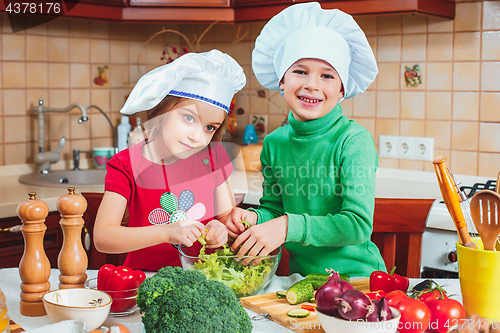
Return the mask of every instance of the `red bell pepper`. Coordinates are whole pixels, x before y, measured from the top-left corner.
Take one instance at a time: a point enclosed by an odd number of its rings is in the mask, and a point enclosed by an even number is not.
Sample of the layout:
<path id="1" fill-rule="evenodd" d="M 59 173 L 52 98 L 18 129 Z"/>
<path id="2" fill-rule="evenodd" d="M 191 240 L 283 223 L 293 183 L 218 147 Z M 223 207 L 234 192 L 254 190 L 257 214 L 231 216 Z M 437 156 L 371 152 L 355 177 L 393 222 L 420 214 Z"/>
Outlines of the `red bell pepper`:
<path id="1" fill-rule="evenodd" d="M 145 273 L 139 270 L 134 270 L 124 266 L 120 266 L 116 267 L 111 264 L 105 264 L 99 269 L 97 279 L 97 289 L 109 293 L 113 300 L 111 307 L 111 312 L 117 313 L 126 311 L 136 305 L 135 296 L 137 292 L 136 290 L 144 280 L 146 278 Z"/>
<path id="2" fill-rule="evenodd" d="M 385 297 L 386 294 L 387 293 L 382 290 L 377 290 L 377 291 L 366 293 L 365 293 L 369 298 L 371 300 L 377 300 L 383 297 Z"/>
<path id="3" fill-rule="evenodd" d="M 394 267 L 389 274 L 385 272 L 381 271 L 375 271 L 371 273 L 370 278 L 370 291 L 382 290 L 387 293 L 396 290 L 400 290 L 404 292 L 407 292 L 409 285 L 409 280 L 408 278 L 394 273 L 396 267 Z"/>

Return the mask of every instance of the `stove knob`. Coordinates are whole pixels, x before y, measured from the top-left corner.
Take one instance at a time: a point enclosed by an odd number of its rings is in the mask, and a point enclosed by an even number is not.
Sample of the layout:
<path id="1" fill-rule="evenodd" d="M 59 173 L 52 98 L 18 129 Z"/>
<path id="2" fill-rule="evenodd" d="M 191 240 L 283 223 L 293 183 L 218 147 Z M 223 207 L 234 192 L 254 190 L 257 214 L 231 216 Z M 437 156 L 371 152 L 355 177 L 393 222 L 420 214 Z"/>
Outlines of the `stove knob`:
<path id="1" fill-rule="evenodd" d="M 446 257 L 448 262 L 449 263 L 453 263 L 457 262 L 457 253 L 456 251 L 452 251 L 448 253 Z"/>

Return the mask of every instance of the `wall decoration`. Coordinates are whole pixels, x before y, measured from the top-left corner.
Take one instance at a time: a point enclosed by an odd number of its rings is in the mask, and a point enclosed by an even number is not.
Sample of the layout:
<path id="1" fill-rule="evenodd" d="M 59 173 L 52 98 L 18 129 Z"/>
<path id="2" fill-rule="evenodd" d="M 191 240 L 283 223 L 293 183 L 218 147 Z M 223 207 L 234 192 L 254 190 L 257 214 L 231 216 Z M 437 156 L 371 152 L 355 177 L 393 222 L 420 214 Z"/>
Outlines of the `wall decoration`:
<path id="1" fill-rule="evenodd" d="M 101 86 L 102 86 L 108 82 L 108 78 L 106 73 L 105 70 L 110 68 L 108 68 L 108 66 L 104 65 L 106 66 L 101 66 L 97 67 L 97 71 L 98 71 L 97 75 L 93 80 L 94 84 Z"/>
<path id="2" fill-rule="evenodd" d="M 162 53 L 162 58 L 161 56 L 160 60 L 165 61 L 166 64 L 170 63 L 181 56 L 185 54 L 189 53 L 189 51 L 187 47 L 183 47 L 181 52 L 179 52 L 176 46 L 173 46 L 168 43 L 164 45 L 164 49 Z"/>
<path id="3" fill-rule="evenodd" d="M 410 66 L 405 66 L 405 70 L 404 74 L 405 84 L 406 87 L 416 87 L 423 82 L 422 81 L 420 74 L 420 68 L 418 64 L 415 64 L 411 69 Z"/>
<path id="4" fill-rule="evenodd" d="M 255 128 L 258 138 L 263 138 L 267 133 L 267 115 L 250 115 L 251 119 L 251 123 Z"/>

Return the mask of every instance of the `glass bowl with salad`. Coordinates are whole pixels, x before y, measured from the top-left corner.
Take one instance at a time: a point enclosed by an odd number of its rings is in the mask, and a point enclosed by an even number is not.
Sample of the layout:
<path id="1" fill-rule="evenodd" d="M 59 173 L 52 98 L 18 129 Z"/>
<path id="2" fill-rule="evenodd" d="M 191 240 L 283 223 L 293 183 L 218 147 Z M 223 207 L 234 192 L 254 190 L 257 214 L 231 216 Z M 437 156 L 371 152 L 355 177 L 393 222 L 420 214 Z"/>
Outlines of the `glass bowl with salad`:
<path id="1" fill-rule="evenodd" d="M 267 256 L 238 256 L 230 250 L 230 245 L 226 244 L 221 248 L 213 250 L 195 246 L 189 247 L 178 247 L 181 262 L 183 269 L 188 270 L 196 269 L 202 272 L 207 278 L 221 282 L 230 288 L 238 298 L 257 294 L 263 290 L 267 285 L 276 272 L 282 252 L 281 246 Z"/>

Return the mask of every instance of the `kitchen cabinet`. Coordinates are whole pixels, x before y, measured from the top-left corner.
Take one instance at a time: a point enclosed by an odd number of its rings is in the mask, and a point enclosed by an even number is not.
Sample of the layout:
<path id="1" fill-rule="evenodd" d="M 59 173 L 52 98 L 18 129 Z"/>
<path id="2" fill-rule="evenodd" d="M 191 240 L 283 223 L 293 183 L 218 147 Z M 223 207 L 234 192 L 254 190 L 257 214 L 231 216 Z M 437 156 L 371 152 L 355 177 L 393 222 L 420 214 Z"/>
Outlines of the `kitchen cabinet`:
<path id="1" fill-rule="evenodd" d="M 12 232 L 9 230 L 4 230 L 12 227 L 22 225 L 22 223 L 18 217 L 11 217 L 0 219 L 0 229 L 2 230 L 0 233 L 0 268 L 13 267 L 18 267 L 24 252 L 24 239 L 21 231 Z M 63 239 L 62 230 L 59 225 L 60 217 L 59 212 L 50 212 L 47 217 L 45 223 L 47 227 L 44 238 L 44 248 L 52 268 L 57 268 L 57 259 L 62 245 Z"/>
<path id="2" fill-rule="evenodd" d="M 207 7 L 211 6 L 220 7 L 229 7 L 231 1 L 227 0 L 130 0 L 130 6 L 172 6 L 195 7 Z"/>
<path id="3" fill-rule="evenodd" d="M 169 0 L 81 0 L 78 4 L 63 16 L 70 17 L 129 22 L 212 22 L 217 20 L 237 23 L 259 21 L 267 21 L 286 7 L 294 3 L 308 2 L 305 0 Z M 362 15 L 412 14 L 426 15 L 451 19 L 455 18 L 455 0 L 348 0 L 328 1 L 319 1 L 324 9 L 336 8 L 355 16 Z M 5 5 L 0 2 L 0 11 L 5 11 Z"/>
<path id="4" fill-rule="evenodd" d="M 455 0 L 400 0 L 396 1 L 392 0 L 344 0 L 342 1 L 319 1 L 323 9 L 339 9 L 354 16 L 359 15 L 375 15 L 398 14 L 419 14 L 453 19 L 455 16 Z M 275 15 L 288 6 L 294 3 L 309 2 L 305 0 L 276 0 L 272 1 L 256 0 L 234 0 L 235 18 L 235 22 L 256 21 L 268 20 Z"/>

